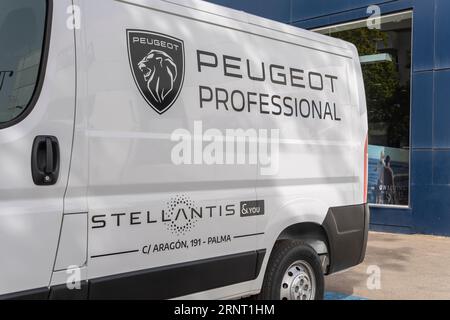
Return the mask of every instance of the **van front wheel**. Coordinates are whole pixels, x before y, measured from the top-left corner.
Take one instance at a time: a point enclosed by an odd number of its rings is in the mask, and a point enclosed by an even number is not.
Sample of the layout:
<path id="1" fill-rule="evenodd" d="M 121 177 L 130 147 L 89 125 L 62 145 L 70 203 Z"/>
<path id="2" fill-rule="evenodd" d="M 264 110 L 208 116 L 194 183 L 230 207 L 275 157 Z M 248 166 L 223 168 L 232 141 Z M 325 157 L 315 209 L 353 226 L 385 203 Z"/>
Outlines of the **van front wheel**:
<path id="1" fill-rule="evenodd" d="M 324 289 L 324 278 L 319 257 L 315 251 L 308 245 L 298 240 L 290 241 L 285 240 L 276 243 L 268 263 L 262 289 L 258 298 L 265 300 L 319 300 L 323 299 Z"/>

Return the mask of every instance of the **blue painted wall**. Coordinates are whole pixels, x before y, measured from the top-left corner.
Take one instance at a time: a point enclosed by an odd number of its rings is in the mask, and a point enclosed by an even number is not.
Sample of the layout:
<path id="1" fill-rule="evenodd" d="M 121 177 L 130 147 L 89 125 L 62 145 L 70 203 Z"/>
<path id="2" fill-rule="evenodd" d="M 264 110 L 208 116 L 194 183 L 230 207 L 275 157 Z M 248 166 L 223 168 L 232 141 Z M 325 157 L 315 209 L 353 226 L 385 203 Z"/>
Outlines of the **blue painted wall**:
<path id="1" fill-rule="evenodd" d="M 362 19 L 370 15 L 366 12 L 367 6 L 374 4 L 379 5 L 383 14 L 413 9 L 413 59 L 411 121 L 411 166 L 410 209 L 390 209 L 372 208 L 371 225 L 373 229 L 411 233 L 415 232 L 450 236 L 450 18 L 450 0 L 209 0 L 212 2 L 304 28 L 314 28 Z"/>

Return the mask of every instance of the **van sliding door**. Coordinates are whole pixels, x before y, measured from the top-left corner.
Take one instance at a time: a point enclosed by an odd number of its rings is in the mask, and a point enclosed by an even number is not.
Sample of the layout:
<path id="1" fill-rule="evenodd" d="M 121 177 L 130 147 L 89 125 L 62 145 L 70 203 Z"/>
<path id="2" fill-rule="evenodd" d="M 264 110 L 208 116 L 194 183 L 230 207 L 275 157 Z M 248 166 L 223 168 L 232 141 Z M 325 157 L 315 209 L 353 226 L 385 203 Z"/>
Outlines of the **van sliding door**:
<path id="1" fill-rule="evenodd" d="M 243 86 L 252 87 L 249 79 L 225 78 L 222 68 L 205 67 L 199 72 L 197 55 L 209 50 L 200 57 L 205 65 L 213 55 L 223 64 L 223 54 L 245 56 L 245 49 L 238 44 L 249 42 L 247 32 L 230 32 L 237 25 L 233 19 L 218 19 L 227 26 L 218 26 L 217 15 L 201 15 L 206 21 L 198 21 L 199 11 L 166 2 L 140 1 L 103 1 L 79 0 L 84 24 L 80 31 L 81 68 L 80 82 L 87 98 L 82 99 L 87 116 L 89 155 L 89 184 L 88 189 L 89 223 L 89 298 L 174 298 L 239 283 L 243 292 L 250 291 L 249 281 L 257 277 L 257 259 L 262 257 L 255 243 L 262 235 L 256 231 L 257 218 L 262 209 L 257 208 L 255 186 L 257 164 L 248 159 L 254 155 L 248 146 L 244 152 L 233 144 L 227 146 L 227 129 L 237 134 L 253 128 L 258 119 L 248 112 L 227 111 L 222 104 L 218 110 L 210 98 L 201 105 L 199 90 L 205 95 L 216 92 L 223 98 L 225 89 L 230 93 Z M 247 159 L 238 163 L 235 159 L 238 153 Z M 214 298 L 209 290 L 203 297 Z M 233 153 L 234 159 L 225 158 Z"/>

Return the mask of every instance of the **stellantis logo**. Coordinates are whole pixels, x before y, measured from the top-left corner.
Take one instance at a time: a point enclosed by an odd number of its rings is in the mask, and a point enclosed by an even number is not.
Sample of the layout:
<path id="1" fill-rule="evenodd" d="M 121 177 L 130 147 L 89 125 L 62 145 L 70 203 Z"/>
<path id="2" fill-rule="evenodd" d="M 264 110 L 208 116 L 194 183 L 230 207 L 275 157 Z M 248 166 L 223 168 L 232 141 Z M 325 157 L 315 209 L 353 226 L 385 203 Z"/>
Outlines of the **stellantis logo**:
<path id="1" fill-rule="evenodd" d="M 184 45 L 183 41 L 169 36 L 149 31 L 133 30 L 127 30 L 128 52 L 131 70 L 137 86 L 142 95 L 149 105 L 157 112 L 161 114 L 168 110 L 176 100 L 181 90 L 184 79 Z"/>

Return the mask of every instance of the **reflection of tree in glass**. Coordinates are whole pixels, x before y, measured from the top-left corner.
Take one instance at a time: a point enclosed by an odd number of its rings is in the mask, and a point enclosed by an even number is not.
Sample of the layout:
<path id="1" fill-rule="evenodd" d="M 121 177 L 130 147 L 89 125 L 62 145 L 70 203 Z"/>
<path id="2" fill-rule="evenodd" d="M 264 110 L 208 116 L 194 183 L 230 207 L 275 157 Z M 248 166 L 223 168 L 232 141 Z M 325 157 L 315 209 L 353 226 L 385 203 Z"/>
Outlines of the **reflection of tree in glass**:
<path id="1" fill-rule="evenodd" d="M 409 146 L 409 130 L 410 80 L 404 86 L 400 85 L 399 74 L 397 67 L 395 50 L 380 50 L 378 46 L 388 47 L 388 33 L 376 29 L 360 28 L 334 33 L 332 36 L 351 42 L 357 47 L 360 56 L 371 55 L 385 52 L 389 52 L 392 56 L 394 61 L 386 61 L 363 65 L 362 69 L 364 78 L 367 101 L 369 126 L 384 122 L 387 127 L 387 135 L 386 140 L 387 146 L 398 148 Z"/>

